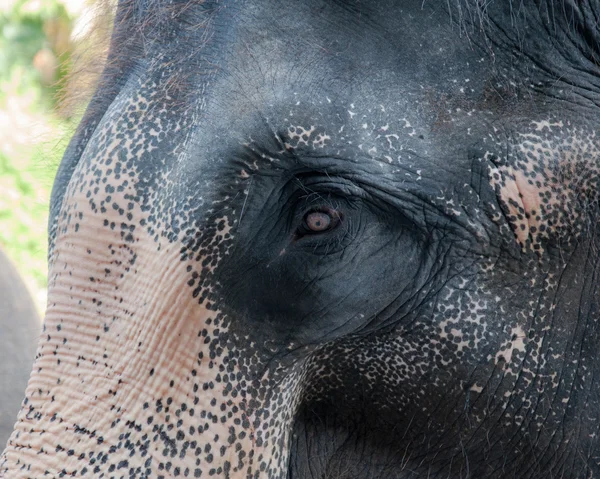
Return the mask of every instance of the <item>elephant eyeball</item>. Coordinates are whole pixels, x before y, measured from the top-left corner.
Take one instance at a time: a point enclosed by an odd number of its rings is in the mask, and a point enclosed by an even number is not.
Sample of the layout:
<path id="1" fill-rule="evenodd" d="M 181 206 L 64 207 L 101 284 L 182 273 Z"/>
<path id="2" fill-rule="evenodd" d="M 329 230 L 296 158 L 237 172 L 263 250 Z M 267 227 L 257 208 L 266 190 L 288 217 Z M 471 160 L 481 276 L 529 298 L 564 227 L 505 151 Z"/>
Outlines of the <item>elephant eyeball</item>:
<path id="1" fill-rule="evenodd" d="M 325 210 L 309 211 L 304 217 L 304 222 L 306 230 L 313 233 L 320 233 L 328 231 L 336 227 L 340 219 L 340 215 L 336 210 L 324 209 Z"/>

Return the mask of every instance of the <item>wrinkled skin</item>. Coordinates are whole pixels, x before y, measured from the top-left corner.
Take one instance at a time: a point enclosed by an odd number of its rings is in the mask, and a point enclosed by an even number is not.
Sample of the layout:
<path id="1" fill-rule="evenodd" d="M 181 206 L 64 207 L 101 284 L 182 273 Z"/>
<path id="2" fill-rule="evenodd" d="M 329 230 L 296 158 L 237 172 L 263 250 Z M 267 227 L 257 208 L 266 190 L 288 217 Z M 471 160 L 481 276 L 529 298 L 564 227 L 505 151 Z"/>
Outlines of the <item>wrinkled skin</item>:
<path id="1" fill-rule="evenodd" d="M 108 66 L 87 114 L 61 165 L 52 199 L 49 304 L 43 333 L 19 422 L 0 461 L 0 478 L 50 477 L 409 478 L 586 478 L 600 475 L 598 432 L 600 421 L 598 263 L 598 140 L 600 85 L 597 0 L 492 1 L 482 10 L 474 2 L 413 0 L 275 2 L 268 0 L 166 4 L 160 0 L 120 4 Z"/>
<path id="2" fill-rule="evenodd" d="M 37 312 L 29 294 L 16 269 L 4 253 L 0 250 L 0 396 L 0 447 L 4 447 L 12 431 L 23 397 L 23 391 L 26 386 L 35 354 L 36 343 L 39 337 L 41 327 Z"/>

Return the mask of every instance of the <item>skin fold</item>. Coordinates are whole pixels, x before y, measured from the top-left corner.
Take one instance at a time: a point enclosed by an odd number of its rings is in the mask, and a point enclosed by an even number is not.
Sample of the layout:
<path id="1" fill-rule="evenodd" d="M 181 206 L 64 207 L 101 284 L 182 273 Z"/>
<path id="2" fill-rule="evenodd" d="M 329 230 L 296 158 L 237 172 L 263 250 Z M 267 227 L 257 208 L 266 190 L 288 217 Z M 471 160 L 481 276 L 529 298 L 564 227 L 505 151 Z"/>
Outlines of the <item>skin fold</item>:
<path id="1" fill-rule="evenodd" d="M 53 477 L 120 478 L 218 477 L 229 478 L 586 478 L 600 476 L 598 434 L 600 415 L 599 363 L 598 188 L 600 70 L 598 66 L 600 2 L 595 0 L 471 1 L 390 0 L 204 1 L 127 0 L 119 3 L 106 70 L 57 175 L 51 204 L 48 307 L 32 373 L 15 429 L 0 460 L 1 479 Z"/>

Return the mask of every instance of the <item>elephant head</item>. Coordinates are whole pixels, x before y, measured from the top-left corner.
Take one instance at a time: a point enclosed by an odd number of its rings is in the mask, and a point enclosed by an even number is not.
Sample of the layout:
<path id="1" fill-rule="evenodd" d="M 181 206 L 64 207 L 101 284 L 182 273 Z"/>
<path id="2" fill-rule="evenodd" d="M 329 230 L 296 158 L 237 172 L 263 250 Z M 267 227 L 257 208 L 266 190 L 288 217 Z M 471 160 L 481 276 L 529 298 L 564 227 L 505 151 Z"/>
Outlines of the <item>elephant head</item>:
<path id="1" fill-rule="evenodd" d="M 122 0 L 118 6 L 107 65 L 94 97 L 59 169 L 51 204 L 48 308 L 34 366 L 16 427 L 0 460 L 1 479 L 54 477 L 117 478 L 219 477 L 230 478 L 584 478 L 600 475 L 599 335 L 598 204 L 600 73 L 600 1 L 338 0 L 273 1 Z"/>

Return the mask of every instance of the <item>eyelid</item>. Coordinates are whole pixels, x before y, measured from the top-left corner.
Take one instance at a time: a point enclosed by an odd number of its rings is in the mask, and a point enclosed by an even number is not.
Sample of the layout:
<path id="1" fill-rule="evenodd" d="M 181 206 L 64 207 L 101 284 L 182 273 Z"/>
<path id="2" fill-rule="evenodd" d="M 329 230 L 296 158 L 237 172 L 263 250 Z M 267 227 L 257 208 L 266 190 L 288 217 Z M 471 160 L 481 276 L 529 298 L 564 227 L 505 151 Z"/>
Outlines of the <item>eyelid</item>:
<path id="1" fill-rule="evenodd" d="M 342 199 L 333 194 L 328 194 L 324 195 L 314 191 L 314 197 L 310 197 L 310 194 L 305 197 L 301 198 L 302 206 L 300 210 L 302 217 L 311 212 L 315 211 L 338 210 L 343 208 Z"/>
<path id="2" fill-rule="evenodd" d="M 302 188 L 306 188 L 308 190 L 314 188 L 318 191 L 327 191 L 327 192 L 341 197 L 350 198 L 365 198 L 369 194 L 354 182 L 343 177 L 335 176 L 327 176 L 321 173 L 317 174 L 305 175 L 297 175 L 295 178 Z"/>

